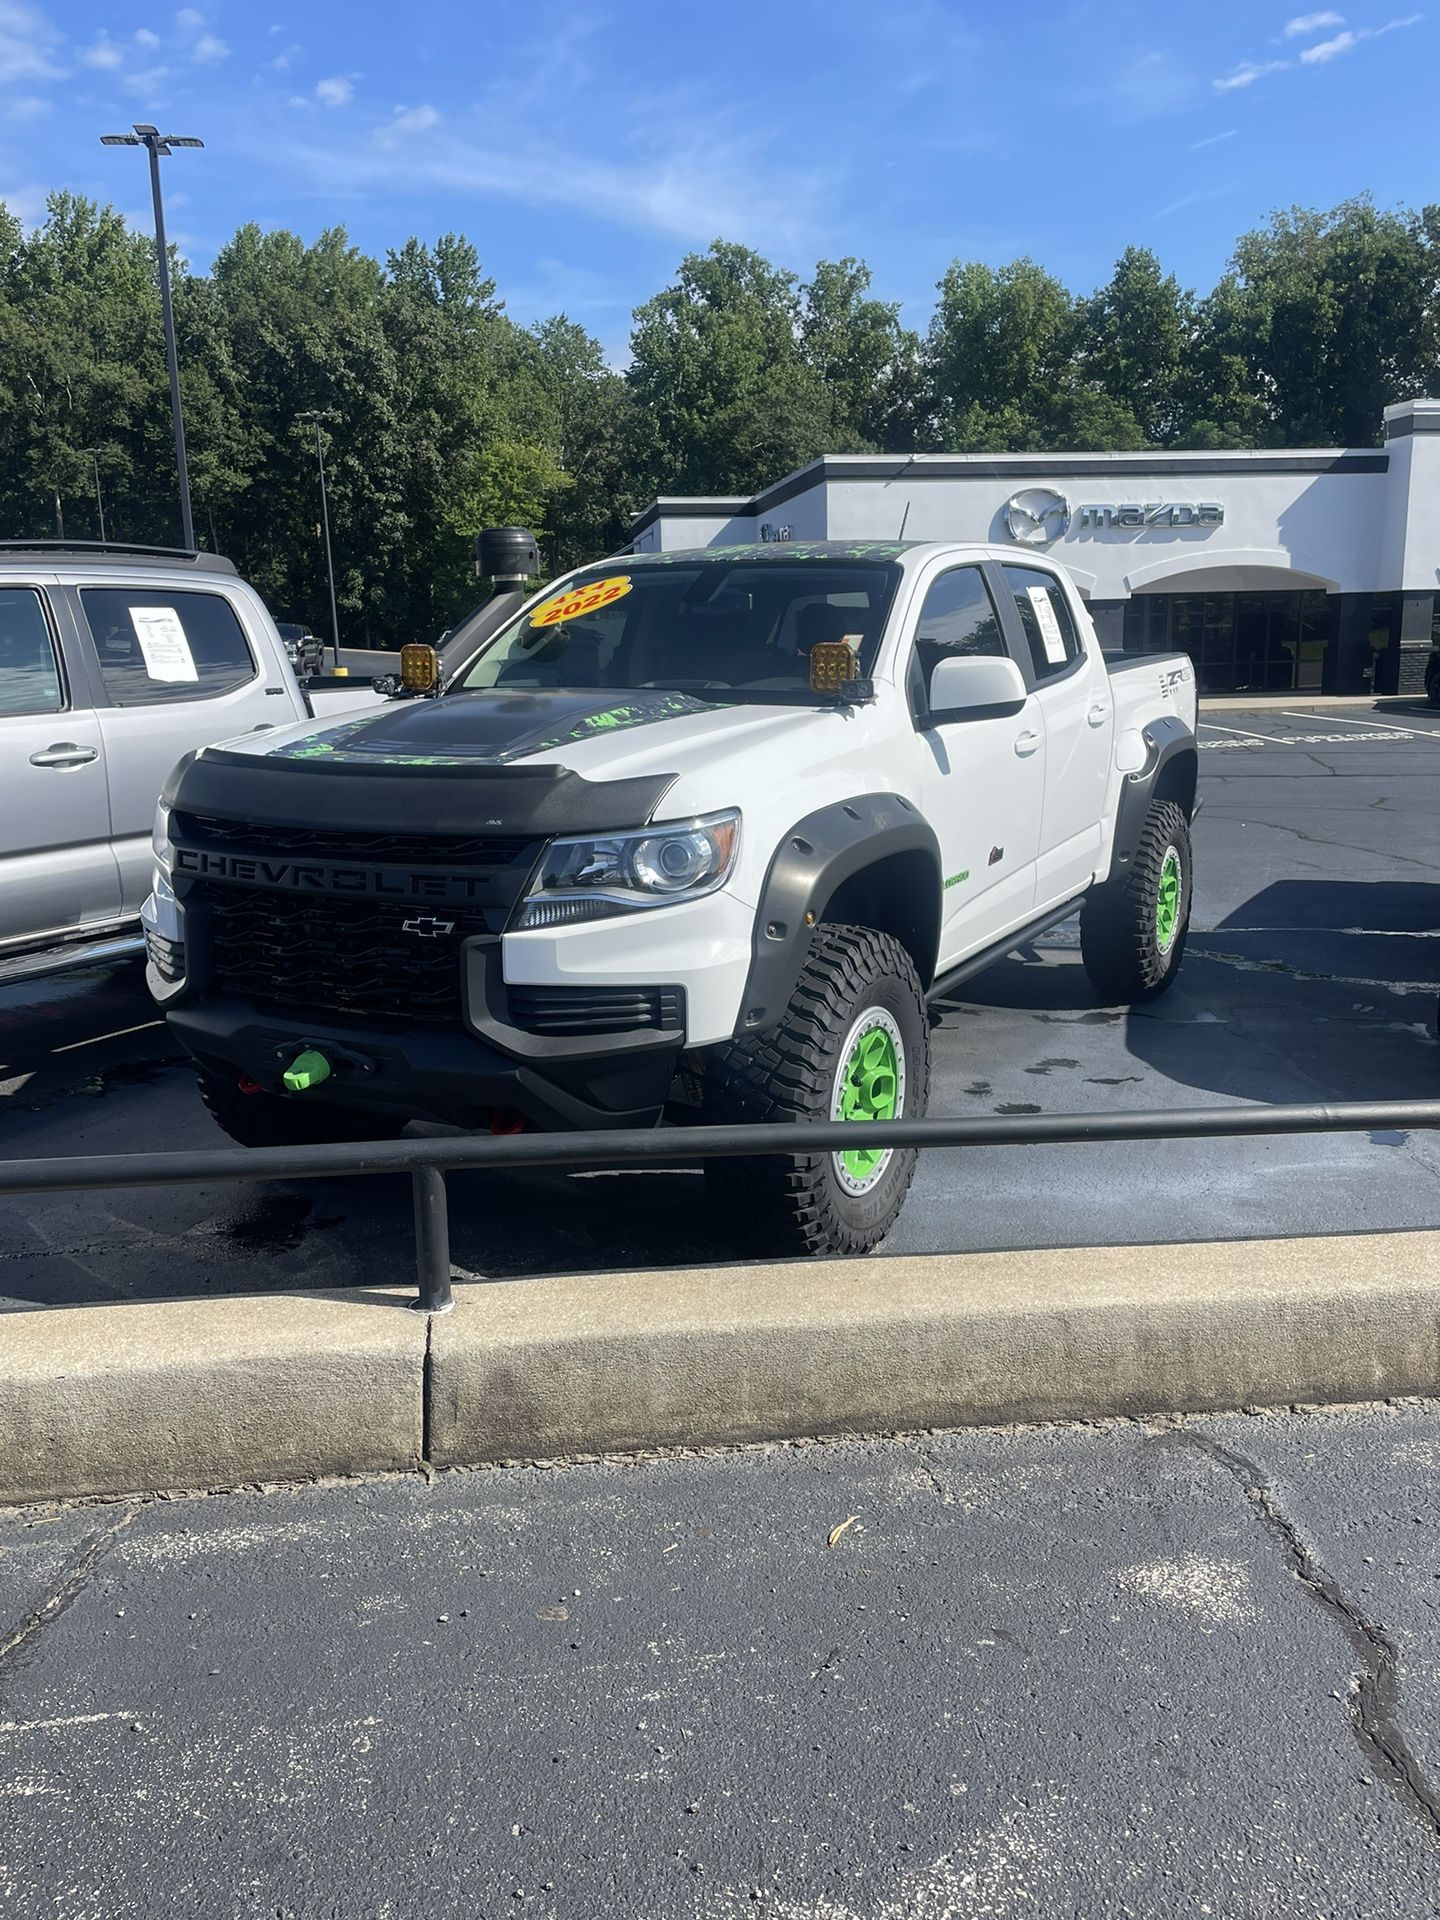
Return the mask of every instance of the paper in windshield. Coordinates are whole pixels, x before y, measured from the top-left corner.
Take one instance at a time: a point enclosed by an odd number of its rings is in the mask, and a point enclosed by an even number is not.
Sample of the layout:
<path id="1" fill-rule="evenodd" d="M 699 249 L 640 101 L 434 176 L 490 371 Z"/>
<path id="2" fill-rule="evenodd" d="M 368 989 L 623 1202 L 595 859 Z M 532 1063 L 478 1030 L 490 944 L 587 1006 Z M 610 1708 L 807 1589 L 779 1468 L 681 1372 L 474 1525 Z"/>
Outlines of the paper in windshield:
<path id="1" fill-rule="evenodd" d="M 131 607 L 128 611 L 141 648 L 149 678 L 157 682 L 170 683 L 198 682 L 198 671 L 184 629 L 176 612 L 173 608 Z"/>
<path id="2" fill-rule="evenodd" d="M 1042 586 L 1031 586 L 1026 590 L 1036 615 L 1047 661 L 1055 665 L 1064 665 L 1067 658 L 1064 639 L 1050 597 L 1049 590 Z"/>

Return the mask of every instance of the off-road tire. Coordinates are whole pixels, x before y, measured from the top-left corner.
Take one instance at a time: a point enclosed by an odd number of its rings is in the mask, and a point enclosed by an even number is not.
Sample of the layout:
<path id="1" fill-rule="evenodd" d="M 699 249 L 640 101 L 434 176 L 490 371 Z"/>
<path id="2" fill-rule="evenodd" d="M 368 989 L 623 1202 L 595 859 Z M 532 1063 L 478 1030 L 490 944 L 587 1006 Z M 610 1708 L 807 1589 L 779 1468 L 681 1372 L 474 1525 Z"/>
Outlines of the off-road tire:
<path id="1" fill-rule="evenodd" d="M 262 1091 L 251 1094 L 241 1092 L 237 1078 L 199 1066 L 197 1075 L 200 1098 L 213 1119 L 230 1138 L 245 1147 L 256 1148 L 373 1141 L 395 1138 L 407 1123 L 397 1116 L 366 1112 L 306 1098 L 285 1098 Z"/>
<path id="2" fill-rule="evenodd" d="M 702 1119 L 711 1125 L 831 1119 L 840 1077 L 863 1040 L 852 1040 L 864 1019 L 876 1012 L 900 1067 L 899 1112 L 911 1119 L 926 1113 L 931 1070 L 929 1024 L 921 985 L 910 956 L 895 938 L 866 928 L 833 924 L 817 928 L 793 996 L 777 1029 L 738 1038 L 708 1063 Z M 730 1235 L 755 1251 L 772 1254 L 863 1254 L 874 1249 L 893 1225 L 912 1184 L 917 1156 L 915 1149 L 894 1149 L 865 1192 L 848 1192 L 834 1154 L 706 1160 L 705 1181 Z"/>
<path id="3" fill-rule="evenodd" d="M 1149 808 L 1134 857 L 1125 873 L 1106 882 L 1088 896 L 1081 914 L 1081 955 L 1088 977 L 1099 996 L 1109 1004 L 1134 1004 L 1155 998 L 1170 986 L 1181 963 L 1188 933 L 1192 891 L 1192 853 L 1188 821 L 1182 809 L 1171 801 L 1154 801 Z M 1162 882 L 1171 858 L 1179 861 L 1179 889 L 1174 930 L 1167 944 L 1160 934 L 1159 915 Z"/>
<path id="4" fill-rule="evenodd" d="M 1429 676 L 1426 683 L 1426 692 L 1428 703 L 1433 707 L 1440 708 L 1440 671 Z"/>

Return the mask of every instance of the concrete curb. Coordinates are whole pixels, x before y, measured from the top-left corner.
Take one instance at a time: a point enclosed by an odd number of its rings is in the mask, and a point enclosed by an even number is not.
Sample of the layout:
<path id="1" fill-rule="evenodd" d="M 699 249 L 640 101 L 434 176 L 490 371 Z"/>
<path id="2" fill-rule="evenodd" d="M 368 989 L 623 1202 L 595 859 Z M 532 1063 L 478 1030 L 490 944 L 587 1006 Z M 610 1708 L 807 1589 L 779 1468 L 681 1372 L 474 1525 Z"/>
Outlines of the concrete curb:
<path id="1" fill-rule="evenodd" d="M 361 1293 L 246 1297 L 48 1310 L 0 1315 L 0 1502 L 183 1488 L 210 1488 L 251 1482 L 415 1467 L 421 1453 L 426 1321 L 396 1298 Z"/>
<path id="2" fill-rule="evenodd" d="M 434 1331 L 428 1453 L 437 1465 L 682 1443 L 741 1441 L 840 1431 L 1001 1423 L 1433 1393 L 1440 1384 L 1440 1232 L 1343 1238 L 946 1256 L 565 1279 L 533 1287 L 458 1290 L 458 1312 Z"/>
<path id="3" fill-rule="evenodd" d="M 411 1468 L 423 1457 L 443 1466 L 679 1444 L 743 1442 L 798 1435 L 1373 1399 L 1440 1390 L 1440 1231 L 1305 1240 L 1038 1251 L 585 1276 L 458 1288 L 455 1313 L 429 1321 L 376 1294 L 297 1295 L 42 1311 L 0 1316 L 0 1503 Z"/>

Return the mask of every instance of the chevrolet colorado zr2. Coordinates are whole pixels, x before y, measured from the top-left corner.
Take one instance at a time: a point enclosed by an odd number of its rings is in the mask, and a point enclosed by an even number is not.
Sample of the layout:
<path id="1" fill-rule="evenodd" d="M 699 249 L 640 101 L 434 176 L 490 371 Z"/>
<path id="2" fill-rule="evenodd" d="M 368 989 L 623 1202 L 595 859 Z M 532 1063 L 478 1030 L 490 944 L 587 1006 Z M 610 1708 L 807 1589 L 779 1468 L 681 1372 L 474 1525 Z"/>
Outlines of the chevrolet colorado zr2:
<path id="1" fill-rule="evenodd" d="M 157 816 L 155 889 L 145 908 L 151 991 L 197 1063 L 202 1098 L 224 1131 L 247 1146 L 386 1137 L 415 1118 L 475 1128 L 597 1129 L 653 1123 L 683 1109 L 707 1122 L 881 1119 L 925 1113 L 931 1068 L 926 1000 L 1078 911 L 1083 961 L 1095 989 L 1111 1005 L 1151 999 L 1173 981 L 1187 940 L 1197 768 L 1194 670 L 1179 654 L 1105 661 L 1081 597 L 1058 564 L 994 546 L 824 541 L 626 555 L 584 568 L 505 609 L 476 643 L 407 650 L 406 680 L 386 705 L 332 722 L 305 721 L 198 750 L 174 772 Z M 709 1186 L 771 1251 L 863 1253 L 896 1219 L 915 1171 L 913 1149 L 708 1160 Z"/>

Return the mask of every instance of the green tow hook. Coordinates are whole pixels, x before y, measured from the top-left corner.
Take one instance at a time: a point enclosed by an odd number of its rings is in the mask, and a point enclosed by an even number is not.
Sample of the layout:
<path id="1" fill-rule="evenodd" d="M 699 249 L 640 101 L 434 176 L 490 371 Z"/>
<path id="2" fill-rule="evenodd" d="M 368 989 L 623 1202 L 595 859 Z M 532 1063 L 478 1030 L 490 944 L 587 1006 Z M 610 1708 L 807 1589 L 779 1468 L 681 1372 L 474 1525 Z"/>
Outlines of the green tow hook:
<path id="1" fill-rule="evenodd" d="M 317 1050 L 307 1049 L 296 1056 L 283 1076 L 283 1085 L 290 1093 L 301 1093 L 319 1085 L 331 1077 L 332 1069 L 329 1060 Z"/>

